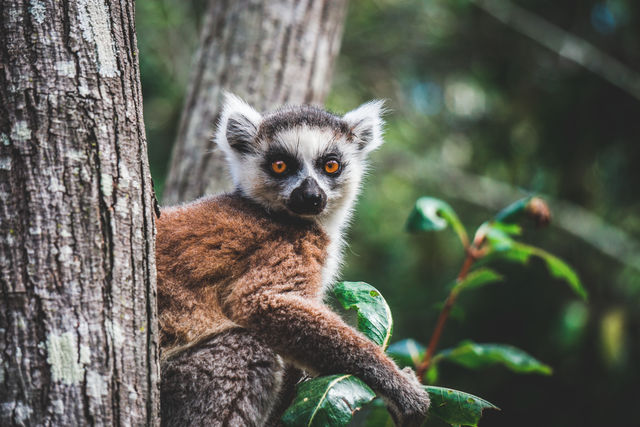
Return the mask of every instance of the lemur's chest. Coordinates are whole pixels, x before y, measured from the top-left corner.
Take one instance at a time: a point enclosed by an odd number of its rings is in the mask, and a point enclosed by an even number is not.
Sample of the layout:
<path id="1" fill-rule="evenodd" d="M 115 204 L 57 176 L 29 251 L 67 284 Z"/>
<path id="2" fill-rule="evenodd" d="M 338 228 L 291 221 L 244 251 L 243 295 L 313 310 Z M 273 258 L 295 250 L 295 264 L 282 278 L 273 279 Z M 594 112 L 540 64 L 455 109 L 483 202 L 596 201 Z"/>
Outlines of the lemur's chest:
<path id="1" fill-rule="evenodd" d="M 322 264 L 321 277 L 322 275 L 322 286 L 323 292 L 326 292 L 330 287 L 334 285 L 342 265 L 343 255 L 343 250 L 344 242 L 339 239 L 329 241 L 327 248 L 327 254 Z"/>
<path id="2" fill-rule="evenodd" d="M 233 326 L 227 305 L 233 292 L 255 292 L 266 286 L 277 292 L 294 292 L 304 297 L 315 298 L 321 296 L 323 271 L 327 261 L 328 238 L 318 227 L 299 222 L 288 223 L 285 218 L 273 218 L 242 199 L 232 196 L 219 196 L 163 211 L 157 225 L 158 306 L 161 334 L 161 346 L 166 349 L 187 345 L 203 337 Z"/>

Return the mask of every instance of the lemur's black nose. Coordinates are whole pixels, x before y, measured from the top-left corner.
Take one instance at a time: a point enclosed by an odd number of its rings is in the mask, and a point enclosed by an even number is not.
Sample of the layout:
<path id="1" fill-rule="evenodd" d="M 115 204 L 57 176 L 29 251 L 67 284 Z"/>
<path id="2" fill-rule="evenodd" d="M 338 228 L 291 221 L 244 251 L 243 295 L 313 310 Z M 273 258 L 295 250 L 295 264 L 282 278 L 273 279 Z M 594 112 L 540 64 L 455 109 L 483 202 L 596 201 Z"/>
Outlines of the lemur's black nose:
<path id="1" fill-rule="evenodd" d="M 316 215 L 322 212 L 326 206 L 327 198 L 325 193 L 313 178 L 307 177 L 297 188 L 292 191 L 288 203 L 289 209 L 298 214 L 305 215 Z"/>

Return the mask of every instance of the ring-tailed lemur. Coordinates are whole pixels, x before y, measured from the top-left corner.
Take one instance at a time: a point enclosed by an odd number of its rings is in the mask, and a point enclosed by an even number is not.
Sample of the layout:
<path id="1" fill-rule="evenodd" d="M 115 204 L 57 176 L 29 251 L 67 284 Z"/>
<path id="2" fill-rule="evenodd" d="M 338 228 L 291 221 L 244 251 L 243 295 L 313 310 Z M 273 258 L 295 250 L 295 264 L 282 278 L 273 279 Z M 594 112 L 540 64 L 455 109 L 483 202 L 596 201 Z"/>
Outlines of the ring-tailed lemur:
<path id="1" fill-rule="evenodd" d="M 369 102 L 341 117 L 311 106 L 287 107 L 263 116 L 237 97 L 228 94 L 215 137 L 228 162 L 236 191 L 230 194 L 203 198 L 189 204 L 164 209 L 157 225 L 158 298 L 162 356 L 161 404 L 163 425 L 255 425 L 276 424 L 290 400 L 301 369 L 316 374 L 350 373 L 359 377 L 383 397 L 398 425 L 419 425 L 426 415 L 430 400 L 413 372 L 402 371 L 375 344 L 349 326 L 322 303 L 323 292 L 334 279 L 340 263 L 343 233 L 358 193 L 368 154 L 382 143 L 382 101 Z"/>

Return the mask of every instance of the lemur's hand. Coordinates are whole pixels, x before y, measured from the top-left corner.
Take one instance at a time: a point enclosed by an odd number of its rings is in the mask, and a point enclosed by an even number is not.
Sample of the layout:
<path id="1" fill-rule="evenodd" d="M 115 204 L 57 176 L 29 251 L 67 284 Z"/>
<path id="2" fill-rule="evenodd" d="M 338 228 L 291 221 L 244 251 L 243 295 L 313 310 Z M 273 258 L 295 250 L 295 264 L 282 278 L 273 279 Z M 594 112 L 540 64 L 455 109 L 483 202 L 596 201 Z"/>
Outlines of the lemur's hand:
<path id="1" fill-rule="evenodd" d="M 396 425 L 400 427 L 419 427 L 425 421 L 429 407 L 430 401 L 429 396 L 423 385 L 419 381 L 416 375 L 412 369 L 408 367 L 400 371 L 403 382 L 402 387 L 392 394 L 384 397 L 391 415 Z"/>

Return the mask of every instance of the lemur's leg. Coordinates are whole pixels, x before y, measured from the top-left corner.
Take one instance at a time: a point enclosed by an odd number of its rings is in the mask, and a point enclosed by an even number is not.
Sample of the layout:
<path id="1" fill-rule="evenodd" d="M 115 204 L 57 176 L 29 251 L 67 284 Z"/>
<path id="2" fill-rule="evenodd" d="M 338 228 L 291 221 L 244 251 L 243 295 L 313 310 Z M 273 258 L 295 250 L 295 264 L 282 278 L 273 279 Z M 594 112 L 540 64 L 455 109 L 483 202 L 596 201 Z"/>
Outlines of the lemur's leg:
<path id="1" fill-rule="evenodd" d="M 277 401 L 283 378 L 284 365 L 279 357 L 261 340 L 249 331 L 242 329 L 234 329 L 217 335 L 204 343 L 177 356 L 163 363 L 161 374 L 161 413 L 163 426 L 263 426 Z"/>

